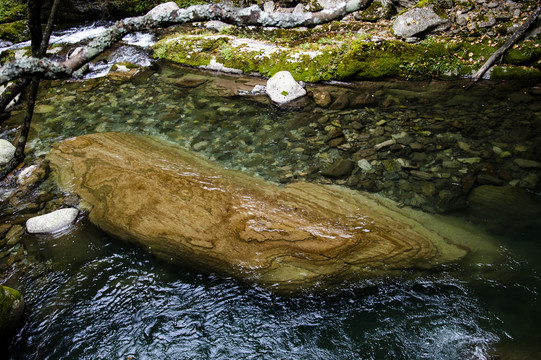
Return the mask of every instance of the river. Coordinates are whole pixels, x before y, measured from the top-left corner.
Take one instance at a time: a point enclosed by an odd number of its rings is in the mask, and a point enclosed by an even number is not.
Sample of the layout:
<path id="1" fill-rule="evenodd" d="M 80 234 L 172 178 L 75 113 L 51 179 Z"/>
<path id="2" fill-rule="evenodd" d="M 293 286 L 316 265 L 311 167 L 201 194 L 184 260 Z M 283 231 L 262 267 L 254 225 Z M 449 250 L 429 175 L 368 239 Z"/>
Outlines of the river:
<path id="1" fill-rule="evenodd" d="M 537 217 L 541 208 L 539 184 L 527 189 L 527 177 L 536 172 L 511 166 L 514 156 L 531 157 L 537 154 L 541 113 L 535 87 L 529 83 L 484 83 L 465 91 L 465 82 L 401 81 L 326 84 L 326 92 L 370 93 L 375 102 L 369 106 L 323 109 L 309 102 L 277 108 L 263 95 L 251 94 L 249 90 L 264 79 L 222 75 L 164 64 L 133 77 L 122 76 L 65 83 L 52 81 L 43 83 L 27 150 L 32 160 L 48 152 L 53 144 L 68 137 L 94 132 L 119 131 L 159 136 L 228 167 L 279 183 L 294 181 L 332 182 L 362 190 L 376 191 L 403 204 L 438 212 L 444 211 L 449 219 L 464 217 L 498 239 L 499 261 L 452 265 L 439 271 L 405 271 L 397 277 L 379 278 L 341 286 L 332 293 L 308 293 L 290 298 L 216 274 L 166 263 L 95 228 L 83 215 L 73 227 L 55 235 L 23 235 L 21 242 L 28 254 L 26 260 L 6 271 L 5 284 L 21 290 L 27 302 L 26 320 L 8 347 L 7 359 L 481 359 L 541 358 L 540 304 L 541 226 Z M 470 160 L 478 158 L 494 167 L 490 174 L 522 187 L 529 198 L 528 207 L 505 203 L 497 214 L 474 212 L 464 204 L 469 199 L 461 194 L 448 201 L 441 201 L 447 191 L 469 175 L 481 173 Z M 364 175 L 354 172 L 349 178 L 337 179 L 321 176 L 319 172 L 344 155 L 352 157 L 360 144 L 367 148 L 386 136 L 405 137 L 404 132 L 414 140 L 378 157 L 372 166 L 385 168 Z M 385 161 L 401 158 L 419 162 L 420 170 L 438 175 L 430 182 L 410 176 L 408 168 L 390 168 Z M 0 129 L 1 138 L 13 138 L 23 112 L 16 112 Z M 329 127 L 341 127 L 348 140 L 345 144 L 329 146 Z M 5 209 L 1 223 L 28 216 L 24 209 Z M 201 86 L 184 88 L 179 81 L 186 76 L 200 76 Z M 34 199 L 54 187 L 49 181 L 34 190 Z M 372 179 L 374 188 L 364 189 L 363 180 Z M 407 152 L 413 142 L 422 145 L 422 149 Z"/>

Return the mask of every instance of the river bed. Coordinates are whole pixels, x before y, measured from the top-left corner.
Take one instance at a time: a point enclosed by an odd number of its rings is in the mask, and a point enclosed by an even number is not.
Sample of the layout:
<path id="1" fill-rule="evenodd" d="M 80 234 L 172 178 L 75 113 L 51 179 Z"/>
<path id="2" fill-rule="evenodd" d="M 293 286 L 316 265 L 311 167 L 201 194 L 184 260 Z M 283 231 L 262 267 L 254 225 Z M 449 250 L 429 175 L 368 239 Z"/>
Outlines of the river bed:
<path id="1" fill-rule="evenodd" d="M 311 98 L 286 107 L 275 106 L 263 95 L 250 92 L 255 85 L 265 83 L 264 79 L 224 75 L 165 64 L 133 74 L 120 73 L 104 78 L 66 83 L 57 81 L 43 83 L 27 149 L 30 159 L 39 159 L 59 140 L 87 133 L 113 131 L 156 135 L 228 167 L 278 183 L 301 181 L 334 183 L 362 191 L 376 192 L 408 206 L 470 220 L 498 238 L 501 258 L 497 262 L 450 266 L 438 272 L 408 271 L 397 277 L 376 279 L 356 284 L 346 284 L 331 294 L 307 293 L 292 299 L 206 271 L 167 264 L 96 229 L 83 215 L 72 229 L 53 235 L 22 235 L 20 242 L 28 255 L 5 271 L 5 284 L 21 290 L 28 304 L 26 322 L 8 346 L 8 359 L 201 359 L 487 359 L 496 353 L 502 359 L 541 357 L 540 305 L 539 296 L 541 263 L 539 183 L 534 181 L 540 170 L 518 167 L 516 159 L 534 159 L 539 155 L 541 118 L 538 86 L 527 83 L 484 83 L 465 91 L 465 82 L 414 82 L 400 81 L 326 84 L 307 87 L 310 92 L 327 91 L 335 100 L 347 93 L 348 105 L 331 104 L 326 108 L 316 105 Z M 500 204 L 495 214 L 474 212 L 468 205 L 470 191 L 463 189 L 473 177 L 473 186 L 512 184 L 529 195 L 528 206 Z M 3 206 L 0 223 L 19 223 L 41 207 Z M 34 190 L 30 198 L 53 202 L 62 195 L 48 180 Z M 16 109 L 11 119 L 0 128 L 1 138 L 13 139 L 24 112 Z M 341 159 L 354 159 L 354 169 L 342 175 L 326 171 Z M 371 149 L 389 139 L 395 139 L 394 148 Z M 353 106 L 351 100 L 369 94 L 369 103 Z M 3 196 L 8 197 L 13 190 L 8 188 Z"/>

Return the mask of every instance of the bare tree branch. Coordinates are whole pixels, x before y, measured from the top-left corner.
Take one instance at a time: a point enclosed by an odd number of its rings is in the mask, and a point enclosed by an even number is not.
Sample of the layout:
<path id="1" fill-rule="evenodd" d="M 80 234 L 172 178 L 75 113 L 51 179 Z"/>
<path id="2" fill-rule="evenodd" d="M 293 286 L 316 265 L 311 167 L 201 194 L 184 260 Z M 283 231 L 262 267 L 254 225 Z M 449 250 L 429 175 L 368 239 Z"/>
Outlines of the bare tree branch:
<path id="1" fill-rule="evenodd" d="M 39 59 L 39 58 L 30 57 L 23 60 L 9 63 L 0 68 L 0 85 L 4 84 L 15 79 L 26 76 L 38 76 L 47 79 L 53 79 L 61 77 L 66 77 L 71 75 L 72 69 L 69 68 L 60 63 L 43 58 Z"/>
<path id="2" fill-rule="evenodd" d="M 503 46 L 498 49 L 487 61 L 472 77 L 472 82 L 477 82 L 492 65 L 508 50 L 512 47 L 515 42 L 519 40 L 519 39 L 533 23 L 541 13 L 541 5 L 539 5 L 530 16 L 514 33 L 506 42 Z"/>

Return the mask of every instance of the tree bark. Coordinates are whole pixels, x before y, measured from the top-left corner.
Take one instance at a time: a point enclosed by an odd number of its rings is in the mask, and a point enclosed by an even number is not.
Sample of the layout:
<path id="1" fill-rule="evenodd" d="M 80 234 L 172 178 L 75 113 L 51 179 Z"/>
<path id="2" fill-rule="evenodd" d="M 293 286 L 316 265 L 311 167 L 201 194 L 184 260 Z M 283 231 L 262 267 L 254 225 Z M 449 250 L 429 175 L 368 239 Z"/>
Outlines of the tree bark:
<path id="1" fill-rule="evenodd" d="M 539 5 L 530 16 L 515 32 L 506 42 L 503 46 L 498 49 L 487 61 L 472 77 L 472 82 L 477 82 L 492 65 L 508 50 L 513 46 L 533 23 L 536 19 L 541 13 L 541 5 Z"/>
<path id="2" fill-rule="evenodd" d="M 41 57 L 45 55 L 54 23 L 60 0 L 55 0 L 53 4 L 46 28 L 43 34 L 41 26 L 40 14 L 31 15 L 32 11 L 38 8 L 41 12 L 41 0 L 29 0 L 28 4 L 29 8 L 29 27 L 31 32 L 32 42 L 32 52 L 34 56 Z M 0 179 L 2 179 L 13 170 L 24 160 L 25 156 L 24 150 L 30 129 L 32 117 L 39 88 L 39 77 L 33 76 L 30 82 L 31 86 L 27 101 L 26 111 L 24 120 L 16 141 L 14 158 L 4 167 L 0 173 Z M 47 59 L 36 59 L 42 64 Z M 38 40 L 37 33 L 41 36 Z M 51 68 L 55 68 L 53 65 Z"/>
<path id="3" fill-rule="evenodd" d="M 117 22 L 102 35 L 90 41 L 88 45 L 76 49 L 69 59 L 61 63 L 43 62 L 38 62 L 34 59 L 25 59 L 14 62 L 0 70 L 0 85 L 10 81 L 25 74 L 38 76 L 42 78 L 50 78 L 69 77 L 73 71 L 78 69 L 118 41 L 127 34 L 136 31 L 154 28 L 171 24 L 179 24 L 197 21 L 219 20 L 242 26 L 271 26 L 283 28 L 290 28 L 302 26 L 313 26 L 338 19 L 349 13 L 360 10 L 369 4 L 371 0 L 348 0 L 331 9 L 326 9 L 318 12 L 296 13 L 281 13 L 277 12 L 269 13 L 262 10 L 256 5 L 245 8 L 238 8 L 223 4 L 215 4 L 195 5 L 181 10 L 174 2 L 159 5 L 143 16 L 127 18 Z"/>

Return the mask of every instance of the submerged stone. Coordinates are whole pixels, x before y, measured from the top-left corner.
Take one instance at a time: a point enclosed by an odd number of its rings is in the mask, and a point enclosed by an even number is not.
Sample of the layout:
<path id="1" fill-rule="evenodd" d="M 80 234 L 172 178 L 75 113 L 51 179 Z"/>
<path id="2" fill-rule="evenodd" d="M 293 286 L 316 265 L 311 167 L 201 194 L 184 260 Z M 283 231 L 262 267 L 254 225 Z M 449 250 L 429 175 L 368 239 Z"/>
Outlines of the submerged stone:
<path id="1" fill-rule="evenodd" d="M 136 243 L 165 260 L 189 265 L 205 271 L 214 271 L 283 291 L 292 292 L 315 287 L 329 288 L 344 280 L 352 281 L 368 277 L 387 275 L 405 269 L 428 269 L 462 259 L 469 251 L 468 247 L 453 241 L 457 239 L 480 239 L 484 237 L 463 226 L 445 227 L 437 217 L 399 208 L 391 202 L 336 186 L 327 186 L 303 182 L 290 184 L 282 188 L 262 180 L 222 168 L 191 153 L 152 137 L 113 133 L 101 133 L 82 136 L 66 140 L 56 145 L 48 156 L 55 178 L 63 188 L 72 190 L 81 197 L 81 206 L 88 210 L 90 220 L 102 229 L 123 239 Z"/>
<path id="2" fill-rule="evenodd" d="M 448 19 L 444 19 L 437 15 L 431 6 L 428 6 L 420 8 L 413 8 L 398 16 L 393 23 L 393 31 L 396 36 L 407 38 L 417 37 L 425 34 L 429 32 L 433 32 L 442 31 L 448 29 L 451 25 Z"/>

